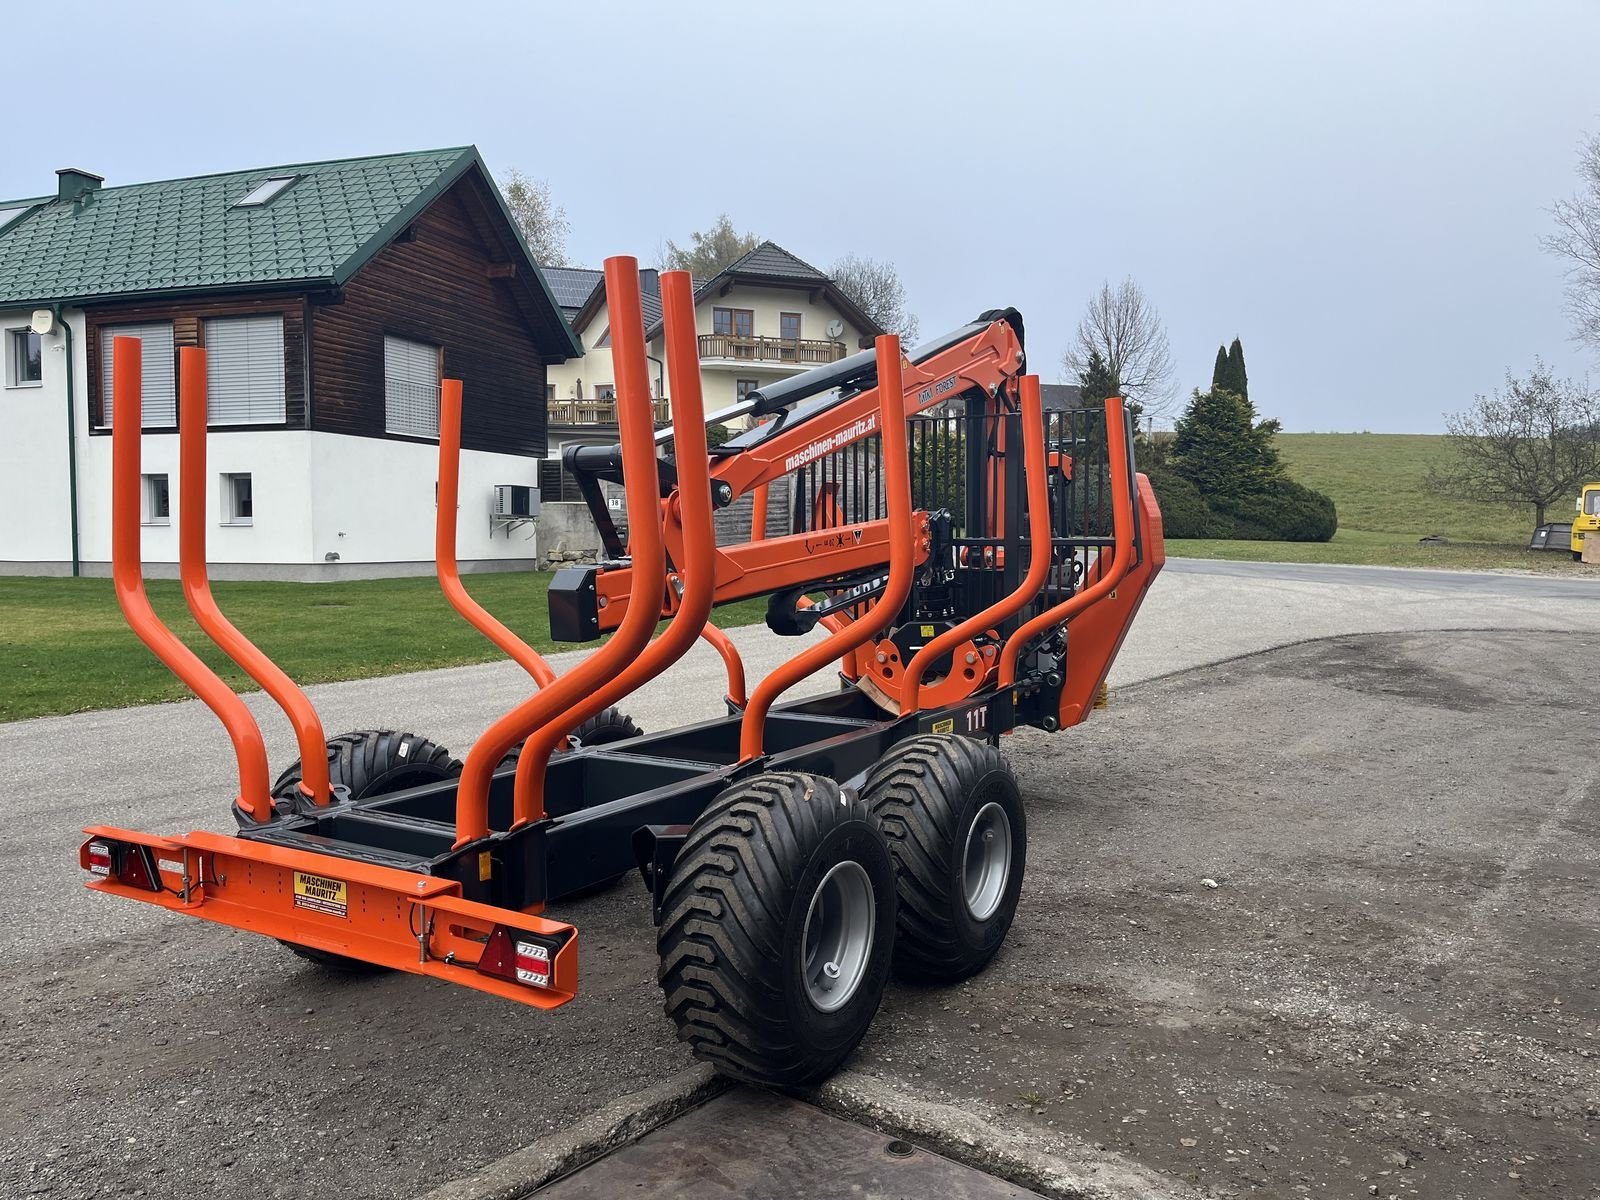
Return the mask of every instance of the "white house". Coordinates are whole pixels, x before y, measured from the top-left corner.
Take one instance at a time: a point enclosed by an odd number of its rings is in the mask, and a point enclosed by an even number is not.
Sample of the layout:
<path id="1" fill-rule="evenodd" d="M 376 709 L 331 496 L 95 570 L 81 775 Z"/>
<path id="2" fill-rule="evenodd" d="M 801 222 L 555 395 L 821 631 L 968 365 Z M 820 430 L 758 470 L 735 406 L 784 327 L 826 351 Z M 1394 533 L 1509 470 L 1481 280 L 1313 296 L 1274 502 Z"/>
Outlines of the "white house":
<path id="1" fill-rule="evenodd" d="M 884 331 L 819 270 L 768 240 L 709 280 L 695 282 L 695 305 L 704 406 L 708 413 L 726 408 L 751 390 L 869 347 L 874 336 Z M 550 282 L 582 344 L 583 356 L 550 366 L 547 377 L 550 455 L 557 460 L 563 445 L 617 440 L 615 387 L 607 306 L 601 271 L 549 269 Z M 659 424 L 669 420 L 664 363 L 659 274 L 652 269 L 641 271 L 641 291 Z M 546 498 L 557 498 L 550 470 L 546 472 Z"/>
<path id="2" fill-rule="evenodd" d="M 460 556 L 464 570 L 527 567 L 535 560 L 534 524 L 518 514 L 538 497 L 539 467 L 546 453 L 546 368 L 582 352 L 475 149 L 471 147 L 270 168 L 112 188 L 87 171 L 62 170 L 56 195 L 0 205 L 0 573 L 106 573 L 110 547 L 110 344 L 116 335 L 143 341 L 143 546 L 153 573 L 170 573 L 177 556 L 176 356 L 182 345 L 204 346 L 209 358 L 209 554 L 217 577 L 319 580 L 432 571 L 440 379 L 464 380 Z"/>

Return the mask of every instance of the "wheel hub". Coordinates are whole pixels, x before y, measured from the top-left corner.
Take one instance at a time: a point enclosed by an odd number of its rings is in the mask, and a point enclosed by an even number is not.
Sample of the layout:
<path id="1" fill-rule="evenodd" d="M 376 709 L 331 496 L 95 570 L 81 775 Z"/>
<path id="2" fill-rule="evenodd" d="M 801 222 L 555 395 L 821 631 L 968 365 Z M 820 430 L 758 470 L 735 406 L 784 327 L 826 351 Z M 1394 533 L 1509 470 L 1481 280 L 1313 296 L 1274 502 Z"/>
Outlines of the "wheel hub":
<path id="1" fill-rule="evenodd" d="M 1004 895 L 1009 877 L 1012 851 L 1011 821 L 1002 805 L 991 801 L 979 809 L 968 831 L 963 859 L 963 895 L 969 914 L 976 920 L 986 920 L 997 910 Z"/>
<path id="2" fill-rule="evenodd" d="M 855 861 L 840 862 L 826 873 L 812 896 L 803 931 L 802 977 L 808 999 L 819 1011 L 832 1012 L 848 1003 L 864 977 L 874 938 L 876 917 L 874 887 L 865 869 Z"/>

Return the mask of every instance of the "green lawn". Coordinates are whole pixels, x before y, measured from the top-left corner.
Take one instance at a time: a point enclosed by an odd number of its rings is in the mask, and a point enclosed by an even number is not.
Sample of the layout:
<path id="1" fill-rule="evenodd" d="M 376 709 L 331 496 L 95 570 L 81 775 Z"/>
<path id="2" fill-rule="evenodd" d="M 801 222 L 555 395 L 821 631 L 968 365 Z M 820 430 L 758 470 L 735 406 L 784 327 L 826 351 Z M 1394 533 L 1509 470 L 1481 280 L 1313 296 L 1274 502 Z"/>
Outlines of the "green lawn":
<path id="1" fill-rule="evenodd" d="M 495 660 L 504 656 L 448 607 L 433 577 L 320 584 L 222 581 L 213 585 L 218 603 L 233 622 L 300 683 L 326 682 Z M 131 633 L 121 617 L 109 579 L 0 578 L 0 721 L 185 698 L 190 694 Z M 469 590 L 487 608 L 542 653 L 575 647 L 549 638 L 546 600 L 549 572 L 480 574 L 467 579 Z M 149 592 L 157 612 L 230 683 L 241 690 L 255 690 L 253 684 L 201 635 L 188 614 L 176 581 L 150 581 Z M 766 602 L 753 599 L 717 609 L 715 623 L 726 628 L 763 620 Z"/>
<path id="2" fill-rule="evenodd" d="M 1547 572 L 1598 574 L 1600 569 L 1573 563 L 1567 555 L 1525 550 L 1535 522 L 1532 508 L 1476 503 L 1434 495 L 1423 484 L 1428 468 L 1447 456 L 1446 439 L 1441 435 L 1280 433 L 1275 440 L 1291 478 L 1332 497 L 1338 509 L 1339 531 L 1330 543 L 1300 543 L 1173 539 L 1168 544 L 1169 553 L 1183 556 L 1264 561 L 1345 563 L 1466 569 L 1520 569 Z M 1420 537 L 1441 533 L 1451 544 L 1440 547 L 1422 547 Z M 1568 520 L 1568 509 L 1559 505 L 1548 513 L 1548 520 Z"/>

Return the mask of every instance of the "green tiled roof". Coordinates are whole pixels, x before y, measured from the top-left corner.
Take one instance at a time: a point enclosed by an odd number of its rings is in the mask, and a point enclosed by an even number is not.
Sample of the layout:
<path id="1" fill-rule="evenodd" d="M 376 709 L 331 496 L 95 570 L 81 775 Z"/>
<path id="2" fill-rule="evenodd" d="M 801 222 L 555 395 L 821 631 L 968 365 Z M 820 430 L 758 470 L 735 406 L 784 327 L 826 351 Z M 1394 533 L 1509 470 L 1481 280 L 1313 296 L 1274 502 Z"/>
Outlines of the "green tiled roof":
<path id="1" fill-rule="evenodd" d="M 341 285 L 451 185 L 476 165 L 506 218 L 502 239 L 518 248 L 528 270 L 517 272 L 529 292 L 527 303 L 549 307 L 550 351 L 573 357 L 581 352 L 474 148 L 459 148 L 291 165 L 94 190 L 75 201 L 15 201 L 36 207 L 0 229 L 0 306 L 76 302 L 155 294 L 307 284 Z M 235 203 L 268 179 L 294 175 L 294 182 L 264 205 L 240 208 Z"/>
<path id="2" fill-rule="evenodd" d="M 98 298 L 141 293 L 319 280 L 341 283 L 368 257 L 362 253 L 399 215 L 424 206 L 477 155 L 470 147 L 271 168 L 99 189 L 74 202 L 51 201 L 0 230 L 0 303 Z M 297 180 L 265 206 L 238 209 L 234 203 L 267 178 L 295 174 Z"/>

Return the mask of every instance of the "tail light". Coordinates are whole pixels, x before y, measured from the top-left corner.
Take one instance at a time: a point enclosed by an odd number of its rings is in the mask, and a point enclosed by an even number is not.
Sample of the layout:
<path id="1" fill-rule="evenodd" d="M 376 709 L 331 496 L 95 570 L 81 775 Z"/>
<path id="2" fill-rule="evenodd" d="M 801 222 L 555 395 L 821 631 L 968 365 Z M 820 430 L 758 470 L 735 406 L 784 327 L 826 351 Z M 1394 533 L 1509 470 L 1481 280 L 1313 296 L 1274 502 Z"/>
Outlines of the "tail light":
<path id="1" fill-rule="evenodd" d="M 135 844 L 122 843 L 102 838 L 93 838 L 83 848 L 81 862 L 90 873 L 98 877 L 113 878 L 125 885 L 155 892 L 163 891 L 163 887 L 153 854 L 149 847 Z"/>
<path id="2" fill-rule="evenodd" d="M 498 924 L 490 934 L 476 968 L 479 973 L 527 986 L 545 988 L 552 987 L 554 959 L 562 944 L 561 939 L 530 934 Z"/>

